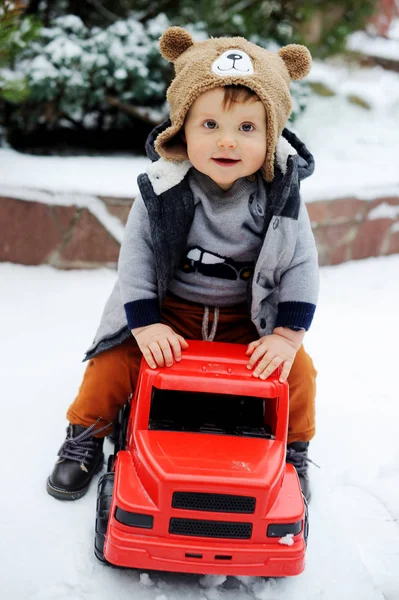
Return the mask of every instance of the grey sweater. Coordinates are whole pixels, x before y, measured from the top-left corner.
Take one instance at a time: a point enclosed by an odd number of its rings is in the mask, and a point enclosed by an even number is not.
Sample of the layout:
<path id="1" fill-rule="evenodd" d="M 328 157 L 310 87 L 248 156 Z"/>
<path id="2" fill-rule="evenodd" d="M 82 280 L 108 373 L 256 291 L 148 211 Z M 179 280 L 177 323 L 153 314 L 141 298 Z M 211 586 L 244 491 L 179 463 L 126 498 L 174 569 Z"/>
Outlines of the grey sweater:
<path id="1" fill-rule="evenodd" d="M 248 281 L 253 273 L 255 263 L 261 247 L 266 207 L 266 197 L 264 186 L 258 184 L 258 180 L 251 181 L 247 178 L 239 178 L 228 191 L 224 191 L 215 184 L 212 179 L 193 168 L 188 174 L 188 182 L 194 198 L 195 214 L 187 238 L 187 244 L 181 260 L 168 287 L 171 292 L 187 300 L 214 306 L 232 306 L 246 301 Z"/>
<path id="2" fill-rule="evenodd" d="M 259 173 L 254 182 L 242 177 L 234 183 L 231 189 L 225 192 L 207 176 L 192 168 L 188 174 L 188 183 L 194 199 L 194 214 L 184 251 L 168 287 L 171 292 L 187 300 L 214 306 L 231 306 L 245 302 L 248 296 L 247 289 L 262 243 L 266 205 L 266 192 Z M 143 200 L 140 195 L 135 201 L 128 220 L 119 259 L 119 273 L 121 281 L 122 298 L 124 305 L 157 298 L 156 273 L 147 212 L 143 204 Z"/>

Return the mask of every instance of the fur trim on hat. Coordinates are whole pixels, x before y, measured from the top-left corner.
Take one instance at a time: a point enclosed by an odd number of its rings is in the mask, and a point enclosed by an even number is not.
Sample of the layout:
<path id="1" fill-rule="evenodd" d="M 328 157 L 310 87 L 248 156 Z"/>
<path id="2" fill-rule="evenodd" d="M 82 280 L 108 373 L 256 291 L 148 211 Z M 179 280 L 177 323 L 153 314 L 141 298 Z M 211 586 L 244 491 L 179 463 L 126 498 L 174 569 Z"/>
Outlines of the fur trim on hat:
<path id="1" fill-rule="evenodd" d="M 158 195 L 159 195 L 179 184 L 184 178 L 193 164 L 188 160 L 176 161 L 167 160 L 162 157 L 149 165 L 146 170 L 154 191 Z M 276 154 L 276 161 L 279 168 L 284 175 L 287 169 L 287 161 L 289 157 L 297 154 L 296 149 L 290 144 L 286 138 L 281 135 L 277 143 Z"/>

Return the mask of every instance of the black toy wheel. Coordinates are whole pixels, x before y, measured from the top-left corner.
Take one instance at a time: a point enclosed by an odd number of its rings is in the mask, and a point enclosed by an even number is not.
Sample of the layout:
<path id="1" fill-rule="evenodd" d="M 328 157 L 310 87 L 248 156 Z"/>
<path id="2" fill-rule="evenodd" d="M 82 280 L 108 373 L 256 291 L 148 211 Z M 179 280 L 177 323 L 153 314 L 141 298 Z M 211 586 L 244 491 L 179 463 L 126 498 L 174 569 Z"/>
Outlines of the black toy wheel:
<path id="1" fill-rule="evenodd" d="M 115 457 L 119 451 L 126 449 L 126 440 L 129 418 L 132 395 L 130 395 L 127 401 L 124 406 L 119 409 L 112 433 L 109 438 L 115 445 L 114 452 Z"/>
<path id="2" fill-rule="evenodd" d="M 105 564 L 111 564 L 104 558 L 104 544 L 108 523 L 112 498 L 114 483 L 114 472 L 106 472 L 100 479 L 98 483 L 95 530 L 95 536 L 94 551 L 97 558 Z"/>
<path id="3" fill-rule="evenodd" d="M 305 497 L 303 495 L 303 498 L 305 506 L 305 510 L 304 527 L 304 540 L 307 547 L 308 536 L 309 532 L 309 514 L 308 503 Z"/>
<path id="4" fill-rule="evenodd" d="M 113 428 L 108 437 L 111 443 L 115 444 L 115 454 L 120 450 L 125 448 L 126 439 L 126 435 L 130 410 L 130 406 L 132 398 L 132 393 L 128 398 L 124 406 L 119 409 L 116 419 L 114 423 Z"/>
<path id="5" fill-rule="evenodd" d="M 110 454 L 108 458 L 107 467 L 107 472 L 112 472 L 113 470 L 116 458 L 116 455 L 114 454 Z"/>

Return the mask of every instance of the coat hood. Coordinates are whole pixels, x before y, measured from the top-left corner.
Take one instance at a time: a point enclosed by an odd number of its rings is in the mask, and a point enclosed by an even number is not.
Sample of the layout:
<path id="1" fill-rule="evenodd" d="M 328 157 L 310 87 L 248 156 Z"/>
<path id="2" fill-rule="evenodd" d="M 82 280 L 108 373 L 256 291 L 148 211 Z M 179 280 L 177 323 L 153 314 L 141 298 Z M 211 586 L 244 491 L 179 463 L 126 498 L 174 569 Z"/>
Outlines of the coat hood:
<path id="1" fill-rule="evenodd" d="M 313 174 L 315 164 L 313 155 L 309 151 L 304 143 L 292 132 L 285 127 L 277 143 L 275 158 L 275 162 L 278 169 L 285 175 L 287 168 L 287 162 L 291 156 L 297 156 L 297 168 L 299 182 Z M 161 123 L 152 130 L 148 136 L 145 145 L 145 149 L 148 157 L 154 162 L 161 158 L 154 148 L 155 141 L 158 135 L 170 126 L 171 123 L 169 119 Z M 182 165 L 186 165 L 187 169 L 192 165 L 189 161 L 181 161 Z M 163 161 L 166 159 L 160 159 Z"/>

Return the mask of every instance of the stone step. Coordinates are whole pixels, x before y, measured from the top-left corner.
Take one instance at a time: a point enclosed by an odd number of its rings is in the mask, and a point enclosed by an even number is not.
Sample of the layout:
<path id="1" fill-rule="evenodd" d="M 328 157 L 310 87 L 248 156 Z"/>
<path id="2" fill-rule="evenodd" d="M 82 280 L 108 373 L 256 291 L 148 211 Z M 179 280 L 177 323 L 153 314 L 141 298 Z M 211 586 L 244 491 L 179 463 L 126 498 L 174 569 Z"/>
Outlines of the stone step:
<path id="1" fill-rule="evenodd" d="M 0 196 L 0 261 L 31 265 L 46 264 L 61 269 L 111 267 L 116 268 L 120 244 L 90 210 L 80 204 L 66 206 Z M 335 265 L 346 261 L 399 253 L 399 195 L 368 200 L 350 197 L 332 200 L 316 201 L 307 204 L 311 222 L 319 252 L 320 265 Z M 110 214 L 117 217 L 125 224 L 133 199 L 102 197 L 102 201 Z"/>
<path id="2" fill-rule="evenodd" d="M 399 56 L 397 59 L 385 57 L 364 55 L 356 55 L 359 65 L 363 67 L 369 67 L 380 66 L 386 70 L 388 70 L 399 73 Z"/>

